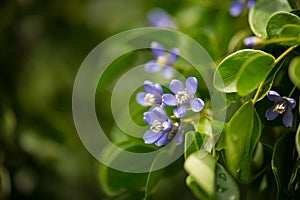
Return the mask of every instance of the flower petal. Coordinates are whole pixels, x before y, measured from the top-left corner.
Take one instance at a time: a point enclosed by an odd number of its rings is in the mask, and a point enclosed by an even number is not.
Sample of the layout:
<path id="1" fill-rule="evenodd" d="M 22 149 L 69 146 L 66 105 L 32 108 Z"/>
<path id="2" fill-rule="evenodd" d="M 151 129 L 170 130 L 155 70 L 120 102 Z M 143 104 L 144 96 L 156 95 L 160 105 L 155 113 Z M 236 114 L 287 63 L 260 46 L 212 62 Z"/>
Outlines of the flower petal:
<path id="1" fill-rule="evenodd" d="M 230 14 L 235 17 L 240 15 L 242 12 L 244 8 L 245 4 L 246 3 L 239 1 L 241 0 L 236 0 L 231 4 L 230 9 Z"/>
<path id="2" fill-rule="evenodd" d="M 154 86 L 155 86 L 157 92 L 161 95 L 163 94 L 163 91 L 162 86 L 156 83 Z"/>
<path id="3" fill-rule="evenodd" d="M 248 3 L 247 4 L 249 8 L 251 8 L 255 5 L 256 1 L 257 0 L 248 0 Z"/>
<path id="4" fill-rule="evenodd" d="M 269 120 L 273 120 L 280 114 L 278 113 L 274 111 L 273 111 L 276 105 L 275 105 L 273 106 L 268 109 L 267 110 L 265 114 L 265 115 L 268 121 Z"/>
<path id="5" fill-rule="evenodd" d="M 276 91 L 270 90 L 267 95 L 267 98 L 271 101 L 282 101 L 283 99 Z"/>
<path id="6" fill-rule="evenodd" d="M 167 122 L 163 122 L 163 131 L 166 132 L 170 132 L 172 129 L 172 123 L 165 121 Z"/>
<path id="7" fill-rule="evenodd" d="M 174 73 L 174 69 L 171 67 L 166 66 L 162 71 L 162 75 L 167 79 L 168 79 L 172 78 Z"/>
<path id="8" fill-rule="evenodd" d="M 144 99 L 146 95 L 146 93 L 144 92 L 139 92 L 136 97 L 136 100 L 140 105 L 145 106 L 146 106 L 145 100 Z"/>
<path id="9" fill-rule="evenodd" d="M 168 61 L 168 65 L 172 65 L 177 59 L 179 56 L 179 49 L 177 48 L 173 48 L 170 52 L 170 56 Z"/>
<path id="10" fill-rule="evenodd" d="M 158 139 L 155 143 L 156 146 L 161 146 L 166 144 L 170 142 L 171 140 L 168 139 L 168 133 L 167 133 L 163 134 L 163 135 L 160 139 L 159 137 L 159 141 Z"/>
<path id="11" fill-rule="evenodd" d="M 169 118 L 166 113 L 164 109 L 162 107 L 156 106 L 158 107 L 153 108 L 151 112 L 156 115 L 159 121 L 162 122 L 166 121 L 168 118 L 169 120 Z"/>
<path id="12" fill-rule="evenodd" d="M 162 66 L 158 64 L 157 64 L 155 60 L 150 60 L 152 61 L 147 62 L 144 67 L 146 71 L 150 73 L 154 73 L 160 71 L 162 68 Z"/>
<path id="13" fill-rule="evenodd" d="M 164 56 L 166 54 L 166 50 L 165 49 L 160 43 L 156 42 L 152 42 L 151 45 L 152 52 L 153 54 L 156 58 L 160 56 Z"/>
<path id="14" fill-rule="evenodd" d="M 149 130 L 144 134 L 143 138 L 146 144 L 151 144 L 155 142 L 161 138 L 162 136 L 162 132 L 156 133 L 152 132 L 154 131 Z"/>
<path id="15" fill-rule="evenodd" d="M 144 88 L 147 92 L 152 94 L 155 93 L 156 93 L 156 88 L 154 83 L 150 81 L 146 80 L 145 82 L 144 80 Z"/>
<path id="16" fill-rule="evenodd" d="M 143 118 L 146 123 L 151 124 L 150 112 L 149 114 L 149 112 L 145 112 Z"/>
<path id="17" fill-rule="evenodd" d="M 294 109 L 296 105 L 296 101 L 292 98 L 286 98 L 290 104 L 293 109 Z"/>
<path id="18" fill-rule="evenodd" d="M 293 114 L 291 108 L 289 107 L 285 112 L 283 115 L 283 119 L 282 120 L 283 124 L 287 127 L 292 127 L 293 123 Z"/>
<path id="19" fill-rule="evenodd" d="M 187 92 L 189 96 L 192 96 L 196 93 L 198 85 L 197 79 L 194 77 L 189 77 L 186 81 L 186 86 Z"/>
<path id="20" fill-rule="evenodd" d="M 175 94 L 179 91 L 183 91 L 184 90 L 184 86 L 182 82 L 178 80 L 175 79 L 171 81 L 170 86 L 171 91 Z"/>
<path id="21" fill-rule="evenodd" d="M 201 111 L 204 107 L 204 103 L 203 100 L 202 100 L 199 98 L 195 98 L 191 100 L 190 103 L 190 104 L 192 111 L 197 112 Z"/>
<path id="22" fill-rule="evenodd" d="M 162 97 L 162 99 L 163 103 L 169 106 L 176 106 L 178 103 L 174 95 L 170 94 L 164 94 Z"/>
<path id="23" fill-rule="evenodd" d="M 183 117 L 186 113 L 186 109 L 187 110 L 185 105 L 183 105 L 173 110 L 174 115 L 179 118 Z"/>
<path id="24" fill-rule="evenodd" d="M 180 145 L 182 143 L 183 139 L 183 135 L 178 133 L 177 132 L 178 135 L 176 141 L 176 145 Z"/>
<path id="25" fill-rule="evenodd" d="M 167 28 L 176 28 L 176 25 L 171 18 L 167 12 L 162 9 L 158 8 L 156 8 L 151 10 L 148 16 L 148 18 L 151 24 L 156 27 Z"/>

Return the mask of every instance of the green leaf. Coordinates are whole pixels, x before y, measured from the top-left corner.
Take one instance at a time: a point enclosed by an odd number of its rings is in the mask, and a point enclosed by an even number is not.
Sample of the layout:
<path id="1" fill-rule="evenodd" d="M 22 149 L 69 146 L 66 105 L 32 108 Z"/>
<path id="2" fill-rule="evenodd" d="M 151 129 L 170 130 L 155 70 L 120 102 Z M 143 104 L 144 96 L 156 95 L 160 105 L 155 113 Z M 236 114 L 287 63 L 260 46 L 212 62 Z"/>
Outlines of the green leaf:
<path id="1" fill-rule="evenodd" d="M 254 70 L 263 71 L 270 66 L 265 66 L 274 57 L 262 51 L 258 50 L 244 49 L 246 50 L 241 50 L 234 53 L 225 58 L 219 65 L 215 73 L 213 83 L 216 89 L 220 91 L 228 93 L 237 92 L 237 81 L 240 76 L 242 76 L 244 69 L 246 74 L 252 72 L 253 69 L 248 69 L 247 64 L 248 62 L 252 67 L 251 61 L 256 63 L 255 58 L 260 59 L 259 56 L 263 61 L 265 58 L 264 66 L 256 66 Z M 248 76 L 246 80 L 251 81 Z M 243 79 L 241 83 L 243 86 Z"/>
<path id="2" fill-rule="evenodd" d="M 272 55 L 268 54 L 258 54 L 248 59 L 247 60 L 242 66 L 237 77 L 237 91 L 239 95 L 244 96 L 248 95 L 251 92 L 256 89 L 259 85 L 268 75 L 272 69 L 274 65 L 275 58 Z"/>
<path id="3" fill-rule="evenodd" d="M 201 189 L 205 195 L 206 196 L 210 199 L 213 199 L 214 195 L 215 187 L 215 172 L 216 160 L 210 156 L 211 155 L 206 152 L 202 151 L 199 151 L 189 156 L 185 162 L 184 167 L 185 169 L 195 181 Z"/>
<path id="4" fill-rule="evenodd" d="M 273 154 L 272 159 L 272 167 L 276 182 L 278 191 L 277 195 L 277 199 L 286 199 L 288 193 L 284 193 L 286 192 L 290 192 L 287 189 L 292 172 L 294 163 L 293 153 L 294 149 L 294 134 L 293 132 L 289 132 L 285 134 L 277 141 L 275 145 Z"/>
<path id="5" fill-rule="evenodd" d="M 235 114 L 229 122 L 225 136 L 225 141 L 226 147 L 224 150 L 224 156 L 228 169 L 234 177 L 238 180 L 243 183 L 247 183 L 251 181 L 250 164 L 251 164 L 252 156 L 261 133 L 261 124 L 260 119 L 255 109 L 252 100 L 244 104 Z"/>
<path id="6" fill-rule="evenodd" d="M 240 194 L 239 189 L 236 182 L 224 167 L 218 163 L 217 162 L 216 169 L 216 183 L 215 200 L 227 200 L 225 199 L 231 200 L 236 199 L 236 200 L 240 198 Z"/>
<path id="7" fill-rule="evenodd" d="M 296 147 L 298 154 L 298 158 L 300 158 L 300 124 L 298 124 L 298 127 L 295 139 Z"/>
<path id="8" fill-rule="evenodd" d="M 153 171 L 153 169 L 159 160 L 158 158 L 160 157 L 164 157 L 168 156 L 168 151 L 161 151 L 154 160 L 151 167 L 150 172 L 148 174 L 145 190 L 145 196 L 146 200 L 147 198 L 153 191 L 157 185 L 163 174 L 165 170 L 165 168 L 159 169 L 161 170 Z"/>
<path id="9" fill-rule="evenodd" d="M 188 156 L 197 151 L 201 149 L 203 143 L 203 139 L 200 133 L 195 131 L 191 131 L 185 134 L 185 152 L 184 154 L 186 160 Z M 191 146 L 188 146 L 189 145 Z"/>
<path id="10" fill-rule="evenodd" d="M 299 88 L 300 88 L 300 57 L 297 57 L 293 59 L 290 64 L 289 69 L 289 76 L 292 82 Z"/>
<path id="11" fill-rule="evenodd" d="M 266 29 L 268 36 L 268 38 L 278 38 L 279 36 L 280 31 L 284 25 L 290 24 L 294 24 L 299 25 L 300 23 L 300 19 L 297 15 L 286 12 L 276 12 L 268 20 Z"/>
<path id="12" fill-rule="evenodd" d="M 101 164 L 100 167 L 100 181 L 103 188 L 105 192 L 109 195 L 116 195 L 121 193 L 128 189 L 133 190 L 141 189 L 145 187 L 148 179 L 148 173 L 130 173 L 122 172 Z M 127 151 L 140 152 L 148 152 L 154 149 L 149 145 L 144 145 L 143 143 L 131 142 L 125 142 L 118 145 L 120 149 L 121 148 Z M 122 151 L 115 152 L 110 145 L 103 150 L 103 154 L 110 162 L 114 162 L 122 157 Z"/>
<path id="13" fill-rule="evenodd" d="M 289 4 L 286 0 L 271 0 L 273 1 L 267 0 L 260 0 L 259 2 L 258 0 L 254 7 L 250 10 L 248 19 L 250 27 L 254 34 L 257 36 L 265 39 L 267 36 L 266 28 L 269 17 L 274 13 L 278 11 L 287 11 L 291 10 L 291 8 Z"/>
<path id="14" fill-rule="evenodd" d="M 209 154 L 203 155 L 203 151 L 198 151 L 190 156 L 187 160 L 185 164 L 185 169 L 191 174 L 187 177 L 186 182 L 187 184 L 194 194 L 194 195 L 200 199 L 215 200 L 238 199 L 240 195 L 238 187 L 235 181 L 222 165 L 218 164 L 214 158 Z"/>
<path id="15" fill-rule="evenodd" d="M 300 26 L 298 25 L 291 24 L 287 24 L 282 27 L 279 32 L 279 38 L 282 38 L 287 41 L 283 42 L 281 42 L 281 44 L 289 46 L 297 45 L 300 44 Z"/>

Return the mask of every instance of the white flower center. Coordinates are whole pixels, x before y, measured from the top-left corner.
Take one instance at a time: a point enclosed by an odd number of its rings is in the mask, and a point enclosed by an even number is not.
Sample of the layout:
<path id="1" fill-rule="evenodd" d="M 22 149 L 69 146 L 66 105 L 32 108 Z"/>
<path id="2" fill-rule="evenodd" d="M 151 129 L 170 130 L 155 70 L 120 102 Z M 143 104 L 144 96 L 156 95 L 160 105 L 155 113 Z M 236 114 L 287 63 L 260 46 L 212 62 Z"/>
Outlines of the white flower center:
<path id="1" fill-rule="evenodd" d="M 278 112 L 276 113 L 283 114 L 286 110 L 286 103 L 282 102 L 284 103 L 281 103 L 277 104 L 273 110 L 273 112 Z"/>
<path id="2" fill-rule="evenodd" d="M 186 91 L 179 91 L 175 96 L 176 99 L 179 104 L 183 104 L 188 102 L 189 98 L 189 97 Z"/>
<path id="3" fill-rule="evenodd" d="M 154 121 L 151 126 L 150 129 L 155 133 L 157 133 L 163 129 L 162 123 L 157 120 L 154 120 Z"/>
<path id="4" fill-rule="evenodd" d="M 160 65 L 167 65 L 169 59 L 167 55 L 163 56 L 161 56 L 157 57 L 156 63 Z"/>
<path id="5" fill-rule="evenodd" d="M 156 99 L 154 95 L 150 93 L 147 93 L 144 98 L 145 102 L 146 105 L 149 106 L 153 105 L 155 103 Z"/>

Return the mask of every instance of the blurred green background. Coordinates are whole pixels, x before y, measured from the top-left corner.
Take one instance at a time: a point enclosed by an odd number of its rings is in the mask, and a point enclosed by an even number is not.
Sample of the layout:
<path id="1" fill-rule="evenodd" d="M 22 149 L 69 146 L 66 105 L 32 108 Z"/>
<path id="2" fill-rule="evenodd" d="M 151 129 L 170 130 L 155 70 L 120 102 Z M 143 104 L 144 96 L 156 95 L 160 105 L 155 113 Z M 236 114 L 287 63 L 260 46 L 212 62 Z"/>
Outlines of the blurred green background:
<path id="1" fill-rule="evenodd" d="M 84 147 L 77 134 L 72 117 L 72 88 L 76 73 L 84 59 L 92 49 L 105 39 L 122 31 L 139 27 L 148 26 L 147 15 L 152 8 L 159 7 L 164 9 L 172 15 L 180 30 L 200 42 L 217 62 L 225 55 L 241 47 L 241 39 L 250 34 L 246 12 L 240 18 L 233 18 L 227 13 L 230 1 L 216 0 L 188 0 L 184 1 L 170 0 L 163 1 L 159 0 L 70 0 L 66 1 L 54 0 L 1 0 L 0 5 L 0 140 L 0 199 L 108 199 L 101 188 L 101 183 L 99 179 L 99 162 L 90 155 Z M 177 197 L 177 199 L 193 199 L 192 195 L 185 185 L 185 173 L 182 169 L 168 175 L 159 185 L 156 199 L 163 199 Z M 106 117 L 102 122 L 109 131 L 113 126 L 112 117 Z M 102 106 L 108 99 L 103 99 L 96 103 Z M 110 115 L 105 107 L 100 115 Z M 182 160 L 177 163 L 178 168 L 182 168 Z"/>

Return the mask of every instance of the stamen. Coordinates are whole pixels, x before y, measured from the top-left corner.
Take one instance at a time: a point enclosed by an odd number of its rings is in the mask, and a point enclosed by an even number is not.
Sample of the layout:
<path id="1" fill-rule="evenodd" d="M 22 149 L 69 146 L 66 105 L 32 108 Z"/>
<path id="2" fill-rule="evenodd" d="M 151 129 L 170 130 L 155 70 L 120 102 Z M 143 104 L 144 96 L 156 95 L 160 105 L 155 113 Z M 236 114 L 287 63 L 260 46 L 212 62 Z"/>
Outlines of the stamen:
<path id="1" fill-rule="evenodd" d="M 157 59 L 156 63 L 160 65 L 167 65 L 169 59 L 168 56 L 164 55 L 166 56 L 161 56 L 157 57 Z"/>
<path id="2" fill-rule="evenodd" d="M 148 106 L 150 106 L 154 104 L 156 100 L 155 96 L 153 94 L 149 93 L 147 93 L 144 99 L 145 100 L 145 104 Z"/>
<path id="3" fill-rule="evenodd" d="M 284 102 L 280 102 L 282 103 L 277 104 L 273 110 L 273 112 L 278 112 L 276 113 L 283 114 L 286 110 L 286 103 Z"/>
<path id="4" fill-rule="evenodd" d="M 181 104 L 187 103 L 187 102 L 189 99 L 189 97 L 186 91 L 179 91 L 175 96 L 178 103 Z"/>
<path id="5" fill-rule="evenodd" d="M 154 133 L 157 133 L 163 129 L 162 123 L 157 120 L 155 120 L 152 124 L 150 128 Z"/>

